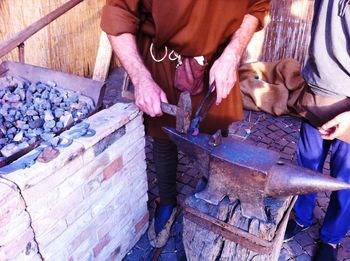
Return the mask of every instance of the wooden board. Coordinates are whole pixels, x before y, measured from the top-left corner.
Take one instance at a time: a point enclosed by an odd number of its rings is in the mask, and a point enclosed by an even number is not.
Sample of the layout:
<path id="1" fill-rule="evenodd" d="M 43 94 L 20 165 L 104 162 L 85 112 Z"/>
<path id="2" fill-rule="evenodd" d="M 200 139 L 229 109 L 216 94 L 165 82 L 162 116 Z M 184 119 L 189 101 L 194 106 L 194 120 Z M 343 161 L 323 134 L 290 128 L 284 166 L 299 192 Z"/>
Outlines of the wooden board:
<path id="1" fill-rule="evenodd" d="M 183 241 L 187 258 L 188 261 L 216 260 L 235 261 L 239 260 L 250 261 L 273 261 L 278 260 L 279 255 L 287 222 L 292 204 L 292 197 L 276 199 L 268 198 L 264 201 L 270 217 L 269 222 L 265 223 L 255 219 L 249 219 L 242 216 L 239 202 L 237 201 L 230 203 L 228 199 L 224 199 L 218 206 L 212 205 L 202 200 L 198 199 L 193 196 L 189 196 L 186 200 L 185 206 L 199 211 L 216 218 L 259 238 L 268 241 L 274 241 L 272 251 L 267 254 L 260 254 L 243 247 L 237 243 L 229 240 L 218 234 L 208 230 L 204 227 L 193 222 L 184 215 Z"/>

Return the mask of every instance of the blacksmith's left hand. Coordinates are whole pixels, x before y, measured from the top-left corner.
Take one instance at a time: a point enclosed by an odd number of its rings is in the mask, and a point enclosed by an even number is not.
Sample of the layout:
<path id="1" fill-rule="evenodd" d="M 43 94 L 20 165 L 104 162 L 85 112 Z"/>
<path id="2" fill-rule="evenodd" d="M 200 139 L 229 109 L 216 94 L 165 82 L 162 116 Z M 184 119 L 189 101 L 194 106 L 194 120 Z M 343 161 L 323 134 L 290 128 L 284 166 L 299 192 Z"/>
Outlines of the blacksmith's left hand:
<path id="1" fill-rule="evenodd" d="M 237 71 L 240 61 L 240 57 L 235 49 L 236 48 L 231 48 L 227 47 L 220 57 L 215 61 L 210 71 L 209 78 L 209 86 L 215 81 L 217 94 L 216 105 L 219 105 L 222 101 L 224 99 L 229 95 L 237 80 Z"/>

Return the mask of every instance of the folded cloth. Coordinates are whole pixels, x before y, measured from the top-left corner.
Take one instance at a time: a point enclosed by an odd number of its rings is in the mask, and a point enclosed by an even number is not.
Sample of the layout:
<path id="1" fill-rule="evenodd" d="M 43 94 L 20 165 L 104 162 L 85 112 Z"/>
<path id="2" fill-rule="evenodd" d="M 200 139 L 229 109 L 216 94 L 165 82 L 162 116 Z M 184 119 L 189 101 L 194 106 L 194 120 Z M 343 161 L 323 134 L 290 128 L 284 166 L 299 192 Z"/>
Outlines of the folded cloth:
<path id="1" fill-rule="evenodd" d="M 299 62 L 293 59 L 286 59 L 281 61 L 271 62 L 258 62 L 243 64 L 239 69 L 240 86 L 243 99 L 243 105 L 246 110 L 263 111 L 277 116 L 287 114 L 295 114 L 294 106 L 305 84 L 305 82 L 301 75 Z"/>
<path id="2" fill-rule="evenodd" d="M 278 116 L 285 114 L 289 114 L 302 117 L 309 121 L 311 124 L 317 128 L 341 113 L 350 110 L 350 98 L 343 96 L 321 96 L 313 93 L 301 75 L 299 62 L 293 59 L 287 59 L 275 62 L 257 62 L 242 65 L 239 69 L 239 77 L 244 109 L 258 111 L 263 111 Z M 350 144 L 350 131 L 338 138 Z"/>

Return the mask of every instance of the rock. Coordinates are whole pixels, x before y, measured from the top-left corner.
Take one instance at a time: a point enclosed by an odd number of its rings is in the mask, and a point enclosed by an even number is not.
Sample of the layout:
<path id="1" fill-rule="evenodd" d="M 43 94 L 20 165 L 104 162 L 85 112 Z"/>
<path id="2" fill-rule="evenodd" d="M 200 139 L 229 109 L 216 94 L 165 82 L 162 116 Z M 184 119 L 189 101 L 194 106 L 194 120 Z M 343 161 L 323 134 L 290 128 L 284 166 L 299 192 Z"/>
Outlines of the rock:
<path id="1" fill-rule="evenodd" d="M 54 133 L 43 133 L 39 136 L 45 141 L 48 141 L 52 139 L 55 135 Z"/>
<path id="2" fill-rule="evenodd" d="M 39 154 L 38 158 L 37 159 L 38 162 L 46 163 L 49 162 L 55 158 L 59 155 L 59 151 L 55 149 L 50 146 L 44 148 L 43 152 Z"/>
<path id="3" fill-rule="evenodd" d="M 30 145 L 34 144 L 37 140 L 37 138 L 35 137 L 33 137 L 29 139 L 28 142 Z"/>
<path id="4" fill-rule="evenodd" d="M 44 120 L 47 121 L 54 120 L 54 117 L 51 111 L 50 110 L 46 110 L 44 114 Z"/>
<path id="5" fill-rule="evenodd" d="M 11 143 L 6 145 L 1 150 L 2 155 L 7 158 L 19 151 L 20 151 L 19 145 L 18 147 L 15 143 Z"/>
<path id="6" fill-rule="evenodd" d="M 37 136 L 38 136 L 44 133 L 44 130 L 40 128 L 36 128 L 38 129 L 34 129 L 33 131 L 36 135 Z"/>
<path id="7" fill-rule="evenodd" d="M 0 132 L 4 135 L 6 135 L 7 131 L 7 128 L 2 124 L 0 124 Z"/>
<path id="8" fill-rule="evenodd" d="M 61 121 L 63 125 L 63 129 L 64 128 L 71 125 L 71 123 L 72 125 L 74 121 L 71 113 L 69 113 L 69 114 L 61 116 L 60 119 L 60 123 Z"/>
<path id="9" fill-rule="evenodd" d="M 29 147 L 29 143 L 27 142 L 23 142 L 19 144 L 18 143 L 18 147 L 21 151 L 22 150 L 26 148 Z"/>
<path id="10" fill-rule="evenodd" d="M 46 84 L 51 87 L 56 87 L 57 85 L 57 83 L 53 81 L 47 81 L 47 83 Z"/>
<path id="11" fill-rule="evenodd" d="M 37 119 L 36 119 L 32 121 L 29 122 L 29 127 L 33 129 L 40 128 L 44 125 L 45 121 L 43 119 L 39 118 Z"/>
<path id="12" fill-rule="evenodd" d="M 60 118 L 63 114 L 64 116 L 64 110 L 60 108 L 56 108 L 54 112 L 55 117 L 58 118 Z"/>
<path id="13" fill-rule="evenodd" d="M 59 137 L 55 137 L 51 139 L 50 138 L 49 143 L 54 147 L 56 147 L 58 144 L 60 140 L 60 138 Z"/>
<path id="14" fill-rule="evenodd" d="M 15 136 L 14 135 L 13 141 L 17 141 L 16 142 L 22 141 L 23 137 L 23 131 L 18 132 Z"/>
<path id="15" fill-rule="evenodd" d="M 46 130 L 49 129 L 49 130 L 55 127 L 56 123 L 54 120 L 48 120 L 50 121 L 45 121 L 44 126 L 43 124 L 43 128 Z"/>
<path id="16" fill-rule="evenodd" d="M 18 94 L 6 93 L 3 97 L 3 99 L 9 102 L 18 102 L 22 99 L 21 98 Z"/>
<path id="17" fill-rule="evenodd" d="M 18 130 L 14 127 L 12 127 L 8 129 L 6 135 L 13 134 L 15 134 L 17 131 Z"/>
<path id="18" fill-rule="evenodd" d="M 21 101 L 24 101 L 26 97 L 25 91 L 23 87 L 22 88 L 18 87 L 17 87 L 15 91 L 15 93 L 19 95 Z"/>
<path id="19" fill-rule="evenodd" d="M 6 138 L 0 138 L 0 145 L 5 145 L 8 141 L 8 139 Z"/>
<path id="20" fill-rule="evenodd" d="M 48 86 L 42 83 L 38 83 L 36 86 L 37 92 L 42 93 L 47 87 Z"/>
<path id="21" fill-rule="evenodd" d="M 4 123 L 4 127 L 8 129 L 12 127 L 13 125 L 13 123 L 9 121 L 5 121 Z"/>
<path id="22" fill-rule="evenodd" d="M 36 88 L 36 84 L 35 83 L 31 83 L 28 89 L 28 91 L 32 92 L 30 93 L 35 93 L 37 89 Z"/>
<path id="23" fill-rule="evenodd" d="M 35 116 L 39 114 L 36 110 L 32 109 L 28 109 L 26 113 L 26 115 L 31 116 Z"/>

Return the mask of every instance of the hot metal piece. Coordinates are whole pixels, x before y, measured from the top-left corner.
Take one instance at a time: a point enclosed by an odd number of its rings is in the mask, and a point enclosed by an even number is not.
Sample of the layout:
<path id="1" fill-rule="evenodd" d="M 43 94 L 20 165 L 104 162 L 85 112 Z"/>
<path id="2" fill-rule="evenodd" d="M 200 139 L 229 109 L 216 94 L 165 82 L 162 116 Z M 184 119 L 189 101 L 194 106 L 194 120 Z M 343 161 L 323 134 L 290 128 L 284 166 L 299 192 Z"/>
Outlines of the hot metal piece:
<path id="1" fill-rule="evenodd" d="M 289 164 L 281 165 L 279 162 L 279 154 L 269 150 L 250 145 L 234 139 L 224 138 L 219 146 L 210 146 L 208 142 L 210 141 L 211 137 L 205 134 L 200 134 L 196 136 L 182 134 L 170 128 L 163 128 L 168 135 L 177 145 L 181 150 L 199 163 L 200 169 L 204 175 L 208 177 L 208 182 L 207 186 L 203 191 L 196 193 L 196 197 L 216 205 L 227 195 L 231 201 L 239 199 L 241 204 L 242 214 L 246 217 L 250 218 L 254 217 L 264 221 L 268 219 L 265 210 L 264 199 L 269 196 L 275 197 L 293 195 L 313 193 L 346 189 L 350 189 L 350 184 L 322 174 L 296 166 Z"/>

